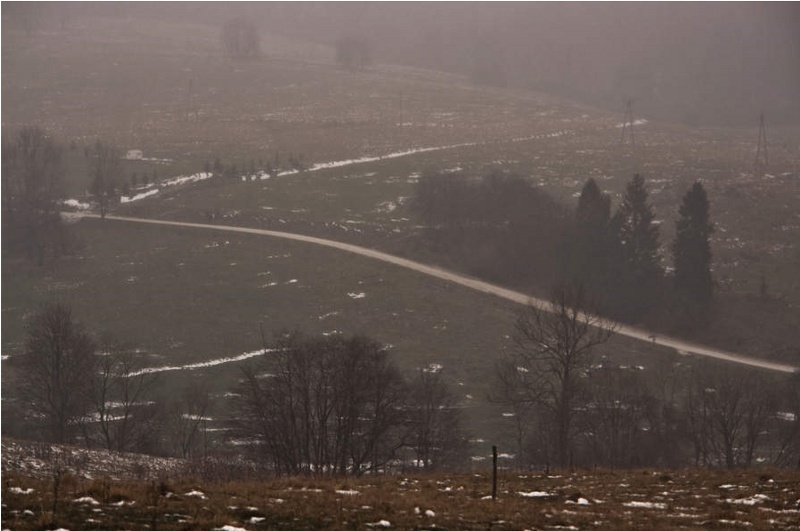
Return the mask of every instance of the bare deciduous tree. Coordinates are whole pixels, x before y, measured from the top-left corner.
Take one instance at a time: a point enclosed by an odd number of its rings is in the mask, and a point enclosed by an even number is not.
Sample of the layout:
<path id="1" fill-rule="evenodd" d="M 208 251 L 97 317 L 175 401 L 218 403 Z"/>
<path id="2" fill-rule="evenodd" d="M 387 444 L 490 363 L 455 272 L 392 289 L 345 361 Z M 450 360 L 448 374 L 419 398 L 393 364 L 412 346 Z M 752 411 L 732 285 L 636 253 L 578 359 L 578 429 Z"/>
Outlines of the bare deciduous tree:
<path id="1" fill-rule="evenodd" d="M 514 337 L 519 348 L 516 354 L 517 366 L 533 376 L 532 382 L 539 388 L 531 391 L 548 414 L 553 433 L 554 457 L 556 464 L 563 466 L 569 463 L 574 435 L 574 410 L 581 392 L 580 378 L 587 366 L 594 349 L 608 341 L 614 333 L 614 326 L 593 312 L 585 297 L 583 289 L 579 287 L 564 286 L 555 290 L 547 309 L 530 305 L 518 316 Z"/>
<path id="2" fill-rule="evenodd" d="M 61 304 L 52 304 L 41 309 L 32 319 L 28 327 L 25 358 L 21 375 L 23 393 L 27 396 L 34 414 L 41 418 L 47 440 L 58 443 L 70 442 L 77 431 L 80 423 L 90 409 L 89 395 L 94 368 L 94 343 L 80 325 L 73 320 L 70 308 Z"/>
<path id="3" fill-rule="evenodd" d="M 192 382 L 189 387 L 184 390 L 179 399 L 169 404 L 162 420 L 166 422 L 165 430 L 171 446 L 172 454 L 184 458 L 198 457 L 205 456 L 204 426 L 208 419 L 210 404 L 209 396 L 207 388 L 202 383 Z"/>
<path id="4" fill-rule="evenodd" d="M 800 374 L 794 374 L 786 385 L 786 391 L 783 395 L 784 399 L 783 410 L 778 414 L 780 442 L 780 449 L 775 462 L 781 466 L 787 466 L 800 468 Z"/>
<path id="5" fill-rule="evenodd" d="M 771 392 L 762 375 L 745 374 L 731 367 L 710 367 L 703 364 L 693 377 L 686 404 L 686 412 L 695 449 L 695 464 L 731 467 L 748 466 L 752 463 L 758 443 L 770 418 L 769 412 L 774 410 Z"/>
<path id="6" fill-rule="evenodd" d="M 363 337 L 308 338 L 296 333 L 283 336 L 278 342 L 275 352 L 265 359 L 265 366 L 245 369 L 238 393 L 236 434 L 250 442 L 262 459 L 270 463 L 277 473 L 356 474 L 377 470 L 393 457 L 402 445 L 403 412 L 401 407 L 405 398 L 405 386 L 399 373 L 389 361 L 388 353 L 376 343 Z"/>
<path id="7" fill-rule="evenodd" d="M 499 361 L 495 368 L 495 383 L 489 398 L 491 402 L 500 404 L 511 409 L 509 418 L 514 422 L 514 437 L 517 447 L 517 462 L 521 468 L 525 468 L 529 463 L 529 454 L 527 446 L 535 430 L 537 409 L 540 405 L 544 392 L 544 387 L 538 380 L 543 376 L 539 373 L 533 373 L 527 368 L 519 364 L 518 356 L 510 356 Z M 546 436 L 537 446 L 544 446 L 543 453 L 546 457 L 549 453 L 549 441 Z"/>
<path id="8" fill-rule="evenodd" d="M 2 157 L 2 208 L 3 250 L 19 250 L 27 253 L 29 258 L 35 260 L 42 266 L 48 249 L 57 253 L 64 250 L 66 232 L 60 217 L 58 201 L 63 170 L 63 149 L 39 127 L 24 127 L 15 136 L 3 138 Z"/>
<path id="9" fill-rule="evenodd" d="M 650 428 L 648 421 L 648 410 L 653 400 L 647 391 L 638 371 L 627 367 L 612 366 L 593 369 L 590 377 L 591 397 L 586 414 L 583 419 L 585 435 L 591 444 L 593 461 L 616 467 L 645 465 L 640 448 L 645 446 L 644 435 Z"/>
<path id="10" fill-rule="evenodd" d="M 133 353 L 120 347 L 113 341 L 105 340 L 98 354 L 98 370 L 92 381 L 91 398 L 93 409 L 92 422 L 85 427 L 87 440 L 97 439 L 106 449 L 124 452 L 141 450 L 156 431 L 155 418 L 156 411 L 150 399 L 150 395 L 156 380 L 153 375 L 140 372 Z"/>
<path id="11" fill-rule="evenodd" d="M 443 378 L 442 368 L 429 368 L 419 369 L 417 376 L 410 385 L 407 410 L 409 418 L 407 441 L 414 452 L 418 466 L 430 469 L 458 462 L 460 452 L 463 448 L 464 439 L 461 427 L 461 417 L 456 400 Z"/>
<path id="12" fill-rule="evenodd" d="M 100 209 L 101 218 L 105 218 L 110 206 L 117 196 L 117 184 L 122 173 L 121 152 L 116 148 L 101 142 L 97 142 L 92 153 L 91 166 L 92 181 L 91 190 L 99 205 Z"/>

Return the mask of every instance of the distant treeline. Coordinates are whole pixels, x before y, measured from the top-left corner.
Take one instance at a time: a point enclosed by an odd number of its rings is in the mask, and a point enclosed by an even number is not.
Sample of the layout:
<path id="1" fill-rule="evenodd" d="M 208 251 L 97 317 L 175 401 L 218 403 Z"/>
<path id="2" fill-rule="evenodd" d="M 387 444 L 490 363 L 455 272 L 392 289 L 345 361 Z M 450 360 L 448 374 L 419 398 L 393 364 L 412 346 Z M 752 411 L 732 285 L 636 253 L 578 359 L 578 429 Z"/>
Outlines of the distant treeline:
<path id="1" fill-rule="evenodd" d="M 620 204 L 612 216 L 611 198 L 600 190 L 591 178 L 583 188 L 576 210 L 572 212 L 523 177 L 495 172 L 481 178 L 455 173 L 436 173 L 423 176 L 418 183 L 413 204 L 425 224 L 424 240 L 432 250 L 445 256 L 447 261 L 470 273 L 494 281 L 547 293 L 555 286 L 564 284 L 581 285 L 604 314 L 626 321 L 666 326 L 674 330 L 702 324 L 713 295 L 709 238 L 713 228 L 708 218 L 709 207 L 705 189 L 697 182 L 685 195 L 677 227 L 677 236 L 670 249 L 674 265 L 669 274 L 663 264 L 658 224 L 642 176 L 636 175 L 631 179 Z"/>

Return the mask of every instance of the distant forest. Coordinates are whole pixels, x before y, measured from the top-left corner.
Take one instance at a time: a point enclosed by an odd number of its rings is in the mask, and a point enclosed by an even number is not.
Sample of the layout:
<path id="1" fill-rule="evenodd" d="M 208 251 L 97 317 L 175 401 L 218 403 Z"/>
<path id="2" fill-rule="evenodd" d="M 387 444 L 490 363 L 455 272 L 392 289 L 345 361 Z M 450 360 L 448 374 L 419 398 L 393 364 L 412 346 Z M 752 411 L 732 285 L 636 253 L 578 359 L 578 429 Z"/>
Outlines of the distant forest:
<path id="1" fill-rule="evenodd" d="M 581 286 L 597 309 L 610 317 L 675 333 L 694 333 L 708 322 L 714 287 L 711 271 L 710 237 L 714 229 L 709 217 L 709 200 L 701 183 L 696 183 L 686 192 L 679 210 L 675 240 L 662 250 L 659 225 L 643 178 L 637 174 L 631 179 L 619 204 L 612 213 L 611 196 L 601 191 L 592 178 L 583 186 L 576 210 L 572 212 L 521 176 L 495 172 L 482 177 L 456 173 L 434 173 L 423 176 L 418 183 L 413 206 L 425 223 L 423 240 L 430 250 L 471 274 L 497 282 L 546 294 L 559 286 Z"/>

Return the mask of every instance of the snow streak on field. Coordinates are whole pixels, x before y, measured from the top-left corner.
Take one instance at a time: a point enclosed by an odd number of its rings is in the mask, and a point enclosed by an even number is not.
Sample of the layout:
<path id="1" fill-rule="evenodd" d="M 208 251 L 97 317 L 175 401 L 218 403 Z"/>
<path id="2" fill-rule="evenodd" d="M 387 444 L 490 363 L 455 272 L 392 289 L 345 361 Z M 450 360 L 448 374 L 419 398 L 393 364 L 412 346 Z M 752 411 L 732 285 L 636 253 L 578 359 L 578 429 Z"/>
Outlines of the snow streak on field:
<path id="1" fill-rule="evenodd" d="M 498 141 L 483 141 L 479 142 L 466 142 L 447 145 L 415 148 L 376 156 L 367 156 L 359 158 L 316 163 L 303 170 L 296 169 L 277 172 L 274 176 L 281 177 L 349 166 L 390 160 L 420 154 L 496 143 Z M 158 194 L 161 189 L 198 182 L 213 177 L 213 173 L 201 172 L 187 176 L 180 176 L 163 181 L 134 195 L 121 197 L 120 203 L 128 203 L 141 200 Z M 571 131 L 560 130 L 554 132 L 513 138 L 507 141 L 513 143 L 561 137 L 575 132 Z M 242 175 L 240 179 L 244 181 L 263 180 L 270 179 L 272 175 L 263 171 L 253 174 Z M 638 125 L 645 124 L 647 120 L 639 120 L 633 124 Z M 70 199 L 65 204 L 77 203 L 77 200 Z"/>
<path id="2" fill-rule="evenodd" d="M 220 358 L 194 363 L 177 366 L 165 366 L 145 368 L 128 374 L 131 377 L 147 374 L 166 372 L 172 371 L 191 370 L 213 367 L 224 364 L 237 362 L 264 355 L 274 351 L 274 349 L 262 349 L 257 351 L 247 352 L 236 356 Z"/>

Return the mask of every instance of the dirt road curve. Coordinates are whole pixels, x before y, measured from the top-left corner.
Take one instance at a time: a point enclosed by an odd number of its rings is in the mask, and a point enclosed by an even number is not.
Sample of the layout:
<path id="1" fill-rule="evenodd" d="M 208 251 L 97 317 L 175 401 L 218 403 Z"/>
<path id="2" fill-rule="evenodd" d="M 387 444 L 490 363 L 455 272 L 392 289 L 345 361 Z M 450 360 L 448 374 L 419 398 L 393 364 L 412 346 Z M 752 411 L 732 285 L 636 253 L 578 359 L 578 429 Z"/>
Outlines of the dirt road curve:
<path id="1" fill-rule="evenodd" d="M 107 220 L 171 226 L 229 232 L 252 234 L 291 240 L 329 247 L 389 263 L 511 301 L 520 304 L 531 304 L 543 309 L 549 308 L 547 301 L 446 270 L 359 246 L 315 237 L 285 232 L 243 227 L 218 225 L 113 216 L 106 216 Z M 768 370 L 788 373 L 799 372 L 800 368 L 789 365 L 766 361 L 695 344 L 678 339 L 654 335 L 645 330 L 617 323 L 617 333 L 625 336 L 671 348 L 682 354 L 690 354 L 703 356 Z M 82 214 L 81 217 L 100 218 L 97 214 Z"/>

